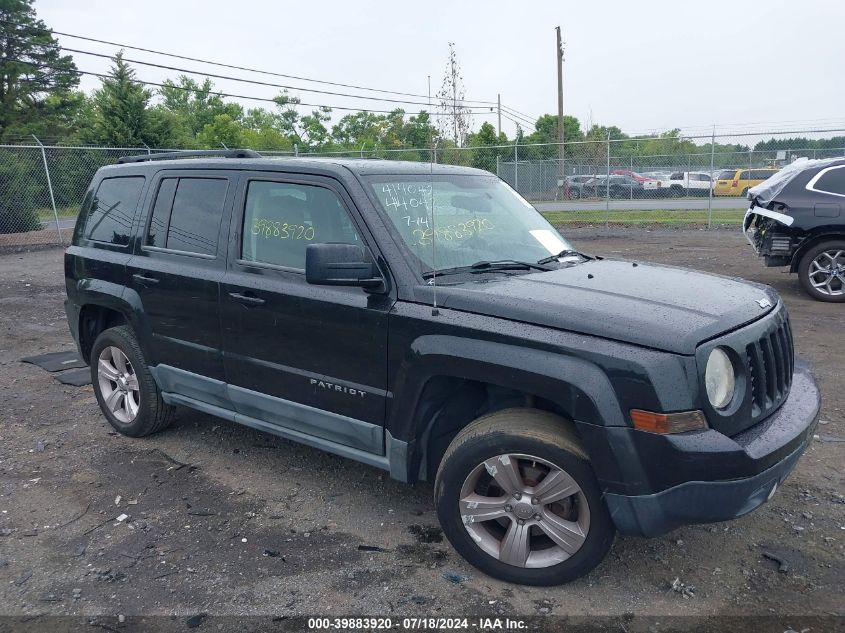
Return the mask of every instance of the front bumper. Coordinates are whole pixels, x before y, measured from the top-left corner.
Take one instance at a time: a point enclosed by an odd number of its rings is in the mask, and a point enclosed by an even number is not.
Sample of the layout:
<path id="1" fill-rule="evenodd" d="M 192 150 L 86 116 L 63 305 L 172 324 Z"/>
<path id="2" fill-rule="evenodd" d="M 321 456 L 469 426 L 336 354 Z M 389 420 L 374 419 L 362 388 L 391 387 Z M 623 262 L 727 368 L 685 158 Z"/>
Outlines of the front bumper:
<path id="1" fill-rule="evenodd" d="M 597 468 L 610 513 L 619 531 L 625 535 L 658 536 L 682 525 L 723 521 L 739 517 L 757 508 L 769 498 L 794 468 L 798 459 L 812 440 L 820 409 L 820 392 L 806 364 L 797 357 L 790 396 L 774 414 L 732 438 L 713 430 L 673 435 L 659 435 L 631 429 L 605 429 L 616 467 L 611 479 L 601 479 L 601 468 Z M 611 456 L 604 455 L 604 464 Z"/>

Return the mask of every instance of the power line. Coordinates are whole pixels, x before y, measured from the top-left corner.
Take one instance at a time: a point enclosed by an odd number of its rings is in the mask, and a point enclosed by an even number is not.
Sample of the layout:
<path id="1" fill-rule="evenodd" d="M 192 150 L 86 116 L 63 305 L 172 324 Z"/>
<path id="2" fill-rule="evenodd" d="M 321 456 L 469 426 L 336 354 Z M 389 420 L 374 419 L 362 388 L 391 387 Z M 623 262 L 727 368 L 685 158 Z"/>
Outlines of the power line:
<path id="1" fill-rule="evenodd" d="M 214 91 L 210 94 L 227 97 L 274 103 L 278 105 L 301 106 L 333 109 L 350 111 L 389 114 L 396 110 L 381 110 L 299 102 L 295 103 L 279 104 L 274 98 L 259 97 Z M 198 88 L 190 88 L 182 86 L 165 84 L 137 79 L 131 80 L 136 83 L 149 86 L 162 87 L 196 93 L 204 93 L 205 91 Z M 37 67 L 71 72 L 81 75 L 93 76 L 102 79 L 110 79 L 109 75 L 95 72 L 78 70 L 70 70 L 48 65 L 33 65 Z M 420 111 L 416 112 L 403 112 L 408 115 L 419 115 L 424 113 L 430 116 L 449 116 L 445 113 Z M 469 111 L 473 114 L 488 114 L 487 110 Z"/>
<path id="2" fill-rule="evenodd" d="M 118 43 L 110 41 L 32 26 L 0 18 L 0 22 L 16 26 L 20 26 L 62 36 L 133 50 L 226 68 L 303 81 L 372 92 L 427 99 L 427 95 L 372 88 L 358 85 L 327 81 L 257 69 L 229 64 L 141 47 Z M 495 106 L 496 102 L 488 101 L 462 100 L 462 102 Z M 297 88 L 299 90 L 310 91 L 304 88 Z"/>
<path id="3" fill-rule="evenodd" d="M 529 125 L 533 127 L 537 121 L 533 121 L 523 116 L 514 114 L 503 107 L 503 115 L 510 120 L 515 122 L 513 117 L 519 120 L 520 123 Z"/>
<path id="4" fill-rule="evenodd" d="M 419 105 L 428 105 L 428 102 L 404 100 L 381 97 L 374 97 L 314 89 L 310 89 L 287 85 L 266 82 L 204 72 L 148 62 L 134 59 L 124 58 L 125 62 L 168 70 L 176 72 L 199 75 L 211 78 L 284 89 L 334 96 L 404 104 Z M 113 59 L 112 55 L 105 54 L 64 47 L 63 50 L 102 58 Z"/>
<path id="5" fill-rule="evenodd" d="M 509 106 L 507 106 L 503 104 L 503 108 L 509 111 L 513 114 L 518 115 L 530 120 L 531 119 L 535 117 L 532 117 L 532 116 L 515 109 Z"/>
<path id="6" fill-rule="evenodd" d="M 428 105 L 428 101 L 414 101 L 388 98 L 384 97 L 374 97 L 314 89 L 304 88 L 296 86 L 266 82 L 188 69 L 134 59 L 124 58 L 126 62 L 177 72 L 198 75 L 206 77 L 277 88 L 335 96 L 395 103 L 417 105 Z M 107 59 L 114 59 L 113 55 L 67 47 L 61 47 L 57 43 L 56 46 L 62 50 Z M 10 37 L 18 41 L 26 41 L 21 38 Z"/>

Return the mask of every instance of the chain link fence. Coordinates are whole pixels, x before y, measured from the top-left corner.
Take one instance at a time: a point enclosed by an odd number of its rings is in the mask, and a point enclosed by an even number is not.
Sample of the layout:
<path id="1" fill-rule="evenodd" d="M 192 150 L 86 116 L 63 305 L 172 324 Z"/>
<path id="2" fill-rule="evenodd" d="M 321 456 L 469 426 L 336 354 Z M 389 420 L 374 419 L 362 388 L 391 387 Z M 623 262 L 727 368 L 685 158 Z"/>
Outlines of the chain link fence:
<path id="1" fill-rule="evenodd" d="M 556 225 L 601 228 L 610 226 L 719 228 L 739 226 L 746 206 L 745 191 L 794 159 L 845 156 L 845 130 L 805 130 L 799 131 L 748 134 L 614 139 L 609 138 L 560 144 L 514 144 L 458 148 L 381 148 L 325 152 L 293 152 L 299 156 L 422 161 L 475 167 L 496 174 L 533 203 Z M 0 247 L 68 243 L 84 192 L 96 170 L 125 156 L 173 150 L 162 149 L 46 146 L 35 143 L 28 145 L 0 145 Z M 292 152 L 262 151 L 265 156 L 291 156 Z M 794 140 L 796 136 L 821 139 L 809 142 Z"/>

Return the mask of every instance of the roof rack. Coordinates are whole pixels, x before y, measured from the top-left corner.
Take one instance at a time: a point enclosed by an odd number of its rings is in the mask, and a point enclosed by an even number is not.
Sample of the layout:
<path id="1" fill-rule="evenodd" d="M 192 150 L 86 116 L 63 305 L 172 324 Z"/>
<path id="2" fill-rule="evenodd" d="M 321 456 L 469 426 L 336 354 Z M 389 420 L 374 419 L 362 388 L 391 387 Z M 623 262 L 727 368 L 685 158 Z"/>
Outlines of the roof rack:
<path id="1" fill-rule="evenodd" d="M 254 150 L 244 149 L 225 150 L 190 150 L 147 154 L 143 155 L 122 157 L 117 161 L 118 164 L 133 163 L 161 160 L 203 157 L 238 158 L 260 158 L 263 156 Z"/>

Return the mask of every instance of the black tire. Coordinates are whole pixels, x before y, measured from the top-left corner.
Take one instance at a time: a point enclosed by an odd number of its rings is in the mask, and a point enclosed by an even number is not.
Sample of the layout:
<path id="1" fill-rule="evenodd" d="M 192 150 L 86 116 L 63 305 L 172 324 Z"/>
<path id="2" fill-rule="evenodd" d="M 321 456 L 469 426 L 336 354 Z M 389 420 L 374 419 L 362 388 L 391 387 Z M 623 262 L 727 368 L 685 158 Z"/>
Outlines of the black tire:
<path id="1" fill-rule="evenodd" d="M 456 551 L 470 563 L 487 575 L 509 582 L 528 585 L 547 586 L 565 583 L 585 575 L 598 565 L 609 551 L 615 536 L 615 527 L 609 514 L 587 455 L 570 426 L 562 418 L 547 412 L 531 409 L 507 409 L 475 420 L 460 432 L 449 445 L 439 466 L 435 482 L 435 505 L 444 533 Z M 589 528 L 582 545 L 567 559 L 557 564 L 536 568 L 522 567 L 505 563 L 484 551 L 472 538 L 463 523 L 459 501 L 464 483 L 473 471 L 486 460 L 506 453 L 527 455 L 542 459 L 565 471 L 580 487 L 589 509 Z"/>
<path id="2" fill-rule="evenodd" d="M 97 400 L 104 415 L 115 430 L 124 435 L 132 437 L 142 437 L 161 431 L 171 424 L 174 414 L 175 408 L 165 403 L 149 369 L 134 333 L 129 326 L 118 326 L 107 329 L 98 335 L 91 350 L 90 363 L 92 382 Z M 101 389 L 98 372 L 98 362 L 101 352 L 108 347 L 116 347 L 125 354 L 138 381 L 139 404 L 137 413 L 131 421 L 125 422 L 118 419 L 107 406 Z"/>
<path id="3" fill-rule="evenodd" d="M 824 252 L 829 251 L 845 251 L 845 241 L 841 240 L 831 240 L 818 243 L 806 251 L 802 256 L 799 263 L 797 271 L 801 285 L 807 294 L 814 299 L 820 301 L 834 303 L 841 303 L 845 302 L 845 294 L 833 295 L 824 293 L 813 287 L 810 277 L 810 267 L 814 259 Z"/>
<path id="4" fill-rule="evenodd" d="M 749 190 L 749 188 L 747 187 L 742 190 L 741 195 L 742 198 L 746 198 Z"/>

